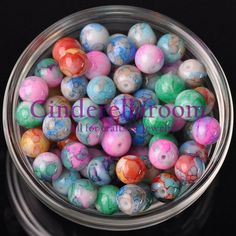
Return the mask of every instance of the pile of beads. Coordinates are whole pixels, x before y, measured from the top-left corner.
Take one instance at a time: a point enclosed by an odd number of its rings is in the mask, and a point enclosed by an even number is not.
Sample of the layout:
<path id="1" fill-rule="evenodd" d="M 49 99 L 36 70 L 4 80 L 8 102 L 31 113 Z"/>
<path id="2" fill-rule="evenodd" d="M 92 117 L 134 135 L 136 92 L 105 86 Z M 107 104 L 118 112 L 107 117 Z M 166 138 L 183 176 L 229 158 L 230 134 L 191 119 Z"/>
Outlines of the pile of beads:
<path id="1" fill-rule="evenodd" d="M 118 33 L 111 36 L 105 27 L 98 23 L 90 23 L 81 30 L 79 40 L 71 37 L 65 37 L 58 40 L 52 50 L 52 58 L 44 58 L 34 67 L 34 73 L 22 81 L 19 90 L 20 101 L 17 107 L 15 115 L 17 123 L 23 128 L 20 143 L 22 150 L 27 157 L 32 159 L 32 167 L 36 177 L 42 181 L 49 182 L 56 193 L 67 198 L 70 203 L 80 208 L 95 208 L 103 214 L 112 215 L 120 211 L 129 215 L 137 214 L 149 208 L 153 202 L 158 201 L 166 203 L 180 196 L 186 188 L 200 179 L 209 160 L 209 146 L 217 142 L 221 130 L 218 121 L 213 117 L 212 112 L 215 102 L 215 95 L 204 85 L 207 75 L 204 65 L 196 59 L 185 59 L 185 42 L 177 35 L 170 33 L 164 34 L 158 39 L 150 25 L 146 23 L 138 23 L 132 26 L 126 35 Z"/>

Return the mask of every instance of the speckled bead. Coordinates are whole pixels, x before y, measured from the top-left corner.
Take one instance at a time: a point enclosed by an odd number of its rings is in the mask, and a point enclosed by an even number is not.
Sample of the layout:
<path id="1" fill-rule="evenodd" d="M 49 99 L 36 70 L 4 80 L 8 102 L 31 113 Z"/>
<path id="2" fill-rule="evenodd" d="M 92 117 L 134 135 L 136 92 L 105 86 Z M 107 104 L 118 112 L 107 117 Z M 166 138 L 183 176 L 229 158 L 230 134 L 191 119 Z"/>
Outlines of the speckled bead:
<path id="1" fill-rule="evenodd" d="M 178 75 L 185 81 L 188 86 L 194 88 L 202 85 L 207 75 L 205 68 L 198 60 L 194 59 L 189 59 L 185 61 L 179 66 L 178 73 Z"/>
<path id="2" fill-rule="evenodd" d="M 35 158 L 33 164 L 33 170 L 37 178 L 38 178 L 45 181 L 51 181 L 57 179 L 60 175 L 62 171 L 62 167 L 61 162 L 58 156 L 53 153 L 47 152 L 43 152 L 45 153 L 42 153 Z"/>
<path id="3" fill-rule="evenodd" d="M 178 142 L 174 135 L 173 135 L 169 133 L 165 134 L 167 133 L 160 133 L 155 135 L 150 139 L 149 146 L 150 148 L 152 144 L 152 143 L 156 141 L 161 139 L 168 140 L 174 143 L 175 143 L 176 146 L 178 146 Z"/>
<path id="4" fill-rule="evenodd" d="M 61 72 L 58 64 L 54 59 L 50 58 L 46 58 L 44 59 L 43 59 L 36 65 L 35 70 L 34 72 L 36 76 L 43 78 L 47 83 L 49 88 L 51 88 L 59 86 L 63 78 L 63 74 Z"/>
<path id="5" fill-rule="evenodd" d="M 185 45 L 183 39 L 182 39 L 178 36 L 174 34 L 168 34 L 170 33 L 162 35 L 158 41 L 157 46 L 162 49 L 163 53 L 164 53 L 165 61 L 166 64 L 170 64 L 175 62 L 182 58 L 185 52 Z"/>

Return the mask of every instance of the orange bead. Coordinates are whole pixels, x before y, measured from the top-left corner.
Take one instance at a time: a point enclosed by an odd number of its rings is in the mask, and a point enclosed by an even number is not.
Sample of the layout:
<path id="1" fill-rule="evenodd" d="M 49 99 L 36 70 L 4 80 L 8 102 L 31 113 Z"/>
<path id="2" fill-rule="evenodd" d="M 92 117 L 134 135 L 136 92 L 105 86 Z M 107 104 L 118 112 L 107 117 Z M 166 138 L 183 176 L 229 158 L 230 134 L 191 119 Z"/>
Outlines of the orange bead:
<path id="1" fill-rule="evenodd" d="M 59 39 L 55 44 L 52 51 L 53 58 L 58 61 L 59 61 L 60 58 L 65 55 L 67 49 L 76 48 L 81 49 L 81 45 L 80 44 L 75 38 L 69 37 L 66 37 Z"/>
<path id="2" fill-rule="evenodd" d="M 123 157 L 117 162 L 116 168 L 116 172 L 117 176 L 123 183 L 127 184 L 131 184 L 140 182 L 144 177 L 146 173 L 146 168 L 145 164 L 143 160 L 137 156 L 131 155 L 127 155 Z"/>
<path id="3" fill-rule="evenodd" d="M 69 137 L 66 139 L 62 141 L 57 142 L 57 146 L 59 149 L 63 149 L 66 144 L 71 143 L 76 141 L 77 143 L 78 141 L 78 140 L 75 134 L 73 133 L 71 133 Z"/>
<path id="4" fill-rule="evenodd" d="M 20 145 L 22 149 L 23 152 L 29 157 L 35 158 L 36 157 L 40 154 L 48 151 L 50 147 L 50 143 L 49 141 L 44 135 L 41 129 L 37 128 L 33 128 L 26 131 L 22 136 L 20 141 Z"/>
<path id="5" fill-rule="evenodd" d="M 75 76 L 75 75 L 79 76 L 84 74 L 85 73 L 88 66 L 88 60 L 86 54 L 82 50 L 78 49 L 71 48 L 71 49 L 66 50 L 66 54 L 60 58 L 59 62 L 60 70 L 67 76 Z"/>

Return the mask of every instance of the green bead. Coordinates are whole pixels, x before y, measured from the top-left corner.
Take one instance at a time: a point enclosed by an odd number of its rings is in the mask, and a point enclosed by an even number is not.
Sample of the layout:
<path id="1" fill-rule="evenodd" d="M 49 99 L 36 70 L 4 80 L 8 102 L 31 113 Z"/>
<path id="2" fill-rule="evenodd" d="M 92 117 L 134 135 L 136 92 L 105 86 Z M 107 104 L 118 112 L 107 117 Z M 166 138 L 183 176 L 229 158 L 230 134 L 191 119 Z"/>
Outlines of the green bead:
<path id="1" fill-rule="evenodd" d="M 119 209 L 116 200 L 116 195 L 119 190 L 119 188 L 113 185 L 105 185 L 101 187 L 100 187 L 98 191 L 98 194 L 95 206 L 97 209 L 99 211 L 104 214 L 109 215 L 111 215 L 119 211 Z"/>
<path id="2" fill-rule="evenodd" d="M 16 112 L 16 120 L 19 125 L 26 128 L 33 128 L 38 126 L 41 125 L 45 116 L 45 112 L 43 106 L 39 104 L 34 104 L 31 102 L 20 102 L 17 107 Z"/>
<path id="3" fill-rule="evenodd" d="M 152 143 L 158 140 L 163 139 L 168 140 L 176 144 L 176 146 L 178 146 L 178 142 L 176 138 L 171 134 L 167 134 L 159 133 L 161 134 L 156 134 L 156 135 L 152 137 L 149 143 L 149 148 L 152 144 Z"/>
<path id="4" fill-rule="evenodd" d="M 156 82 L 155 89 L 156 94 L 158 98 L 162 101 L 166 103 L 174 103 L 176 98 L 180 92 L 181 93 L 184 89 L 185 91 L 185 83 L 180 77 L 173 73 L 169 73 L 162 75 L 160 79 Z"/>
<path id="5" fill-rule="evenodd" d="M 204 98 L 200 93 L 195 90 L 191 89 L 189 89 L 180 93 L 177 97 L 175 103 L 175 107 L 174 112 L 180 117 L 181 117 L 186 120 L 191 121 L 195 120 L 203 116 L 204 116 L 206 105 L 205 99 Z"/>
<path id="6" fill-rule="evenodd" d="M 150 134 L 155 135 L 161 133 L 169 133 L 173 125 L 174 119 L 173 115 L 170 109 L 166 106 L 157 105 L 152 107 L 151 107 L 146 110 L 144 116 L 143 120 L 144 126 Z"/>

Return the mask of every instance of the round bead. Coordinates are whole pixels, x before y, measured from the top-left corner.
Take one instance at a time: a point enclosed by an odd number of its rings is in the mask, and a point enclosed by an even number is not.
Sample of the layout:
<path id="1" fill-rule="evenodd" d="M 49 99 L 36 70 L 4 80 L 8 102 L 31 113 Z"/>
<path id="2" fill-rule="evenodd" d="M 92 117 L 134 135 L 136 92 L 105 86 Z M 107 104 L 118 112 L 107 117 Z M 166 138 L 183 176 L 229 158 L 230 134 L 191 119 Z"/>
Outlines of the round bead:
<path id="1" fill-rule="evenodd" d="M 135 97 L 140 100 L 140 101 L 142 105 L 142 109 L 146 110 L 148 108 L 155 105 L 158 105 L 159 103 L 158 99 L 156 95 L 152 90 L 146 89 L 141 89 L 139 90 L 134 93 L 134 97 Z"/>
<path id="2" fill-rule="evenodd" d="M 153 197 L 150 186 L 145 183 L 138 183 L 137 185 L 143 189 L 146 193 L 146 205 L 144 209 L 144 210 L 148 209 L 151 205 L 153 201 Z"/>
<path id="3" fill-rule="evenodd" d="M 162 170 L 166 170 L 172 168 L 175 164 L 178 158 L 178 149 L 174 143 L 168 140 L 158 140 L 154 142 L 153 142 L 149 150 L 149 159 L 153 166 L 154 166 L 157 168 Z"/>
<path id="4" fill-rule="evenodd" d="M 90 99 L 88 98 L 81 98 L 73 104 L 72 109 L 72 117 L 77 123 L 81 120 L 86 117 L 99 118 L 100 110 L 99 106 Z"/>
<path id="5" fill-rule="evenodd" d="M 88 150 L 86 146 L 78 142 L 71 142 L 73 143 L 69 143 L 62 149 L 61 154 L 61 159 L 64 166 L 66 168 L 69 170 L 76 170 L 78 171 L 82 169 L 88 164 L 90 160 L 90 156 L 88 152 Z"/>
<path id="6" fill-rule="evenodd" d="M 206 163 L 208 156 L 208 152 L 207 148 L 203 145 L 199 144 L 192 140 L 185 142 L 181 145 L 179 151 L 181 156 L 182 155 L 189 155 L 194 157 L 198 157 L 205 163 Z"/>
<path id="7" fill-rule="evenodd" d="M 87 117 L 81 120 L 80 120 L 76 128 L 76 135 L 79 141 L 84 144 L 87 145 L 91 146 L 96 145 L 101 141 L 103 135 L 103 131 L 102 122 L 95 118 Z"/>
<path id="8" fill-rule="evenodd" d="M 98 77 L 94 77 L 88 84 L 87 89 L 87 93 L 89 97 L 94 103 L 99 104 L 107 104 L 115 97 L 116 93 L 116 88 L 114 83 L 113 80 L 106 76 L 96 76 Z"/>
<path id="9" fill-rule="evenodd" d="M 75 48 L 80 49 L 81 47 L 80 43 L 74 38 L 69 37 L 66 37 L 59 39 L 54 45 L 52 52 L 53 58 L 57 61 L 59 61 L 60 58 L 66 54 L 66 50 Z"/>
<path id="10" fill-rule="evenodd" d="M 137 48 L 138 48 L 145 44 L 155 44 L 157 40 L 156 37 L 156 36 L 150 25 L 146 23 L 136 23 L 138 24 L 133 25 L 130 29 L 128 33 L 128 37 L 134 42 Z"/>
<path id="11" fill-rule="evenodd" d="M 56 114 L 53 116 L 52 117 L 49 113 L 44 119 L 42 127 L 44 135 L 50 140 L 55 142 L 60 141 L 66 138 L 70 135 L 71 131 L 71 119 L 68 117 L 62 117 Z"/>
<path id="12" fill-rule="evenodd" d="M 181 93 L 184 89 L 185 91 L 185 84 L 183 80 L 178 76 L 172 73 L 169 73 L 162 75 L 158 81 L 156 82 L 155 89 L 156 94 L 158 98 L 162 101 L 166 103 L 173 103 L 180 92 Z"/>
<path id="13" fill-rule="evenodd" d="M 141 212 L 145 209 L 147 203 L 146 198 L 146 193 L 144 189 L 137 185 L 132 184 L 128 184 L 119 189 L 119 190 L 116 196 L 116 200 L 120 210 L 124 213 L 128 215 L 132 215 L 137 214 Z"/>
<path id="14" fill-rule="evenodd" d="M 198 60 L 194 59 L 188 59 L 181 64 L 178 70 L 178 75 L 185 81 L 187 85 L 194 88 L 202 85 L 204 81 L 204 80 L 207 75 L 206 71 L 204 67 Z"/>
<path id="15" fill-rule="evenodd" d="M 61 85 L 61 91 L 64 97 L 70 101 L 75 101 L 85 96 L 86 94 L 86 88 L 88 84 L 88 80 L 83 76 L 79 76 L 75 77 L 66 77 L 62 80 Z"/>
<path id="16" fill-rule="evenodd" d="M 214 106 L 215 102 L 215 97 L 213 93 L 208 89 L 204 87 L 198 87 L 194 89 L 201 94 L 204 98 L 206 103 L 205 113 L 206 115 L 210 113 L 212 110 Z"/>
<path id="17" fill-rule="evenodd" d="M 144 125 L 147 130 L 150 134 L 155 135 L 161 133 L 168 133 L 171 129 L 173 125 L 174 119 L 174 118 L 168 106 L 166 106 L 156 105 L 156 106 L 148 108 L 145 112 L 143 120 Z"/>
<path id="18" fill-rule="evenodd" d="M 187 140 L 192 140 L 193 138 L 192 129 L 194 122 L 186 122 L 186 124 L 183 129 L 184 139 Z"/>
<path id="19" fill-rule="evenodd" d="M 135 64 L 139 70 L 143 72 L 148 74 L 152 74 L 160 70 L 162 67 L 164 63 L 164 55 L 161 49 L 151 44 L 144 44 L 144 45 L 140 47 L 137 51 L 135 55 Z"/>
<path id="20" fill-rule="evenodd" d="M 93 182 L 96 185 L 100 185 L 98 186 L 109 184 L 112 180 L 114 178 L 115 172 L 115 164 L 113 160 L 109 157 L 105 156 L 100 156 L 93 158 L 89 163 L 87 169 L 87 173 L 88 177 L 92 183 Z"/>
<path id="21" fill-rule="evenodd" d="M 80 179 L 80 176 L 78 172 L 76 171 L 72 171 L 64 170 L 60 176 L 55 180 L 52 181 L 52 185 L 54 190 L 58 193 L 67 196 L 68 194 L 69 188 L 72 184 L 77 182 L 78 179 Z"/>
<path id="22" fill-rule="evenodd" d="M 132 93 L 139 89 L 141 87 L 142 83 L 142 75 L 141 73 L 135 66 L 131 65 L 124 65 L 120 67 L 115 71 L 113 79 L 116 86 L 120 92 L 125 93 Z"/>
<path id="23" fill-rule="evenodd" d="M 155 91 L 155 86 L 156 82 L 160 79 L 160 75 L 156 73 L 152 74 L 146 74 L 144 78 L 143 87 L 144 88 L 149 89 L 153 91 Z"/>
<path id="24" fill-rule="evenodd" d="M 17 107 L 15 117 L 16 115 L 16 120 L 19 125 L 26 128 L 33 128 L 38 126 L 42 124 L 45 114 L 45 112 L 43 106 L 39 104 L 35 104 L 31 102 L 20 102 Z"/>
<path id="25" fill-rule="evenodd" d="M 167 64 L 162 67 L 161 72 L 162 73 L 164 74 L 171 73 L 177 74 L 178 72 L 179 66 L 183 63 L 181 62 L 183 61 L 179 60 L 177 61 L 172 64 Z"/>
<path id="26" fill-rule="evenodd" d="M 95 205 L 97 210 L 102 213 L 106 215 L 111 215 L 118 212 L 119 210 L 116 200 L 116 195 L 119 190 L 116 186 L 112 185 L 106 185 L 99 188 L 98 193 L 97 199 Z"/>
<path id="27" fill-rule="evenodd" d="M 47 152 L 43 152 L 45 153 L 42 153 L 35 158 L 33 162 L 33 170 L 37 178 L 38 178 L 45 181 L 51 181 L 57 179 L 60 175 L 62 171 L 62 167 L 61 162 L 58 156 L 53 153 Z"/>
<path id="28" fill-rule="evenodd" d="M 119 180 L 126 184 L 131 184 L 140 182 L 144 177 L 146 173 L 146 167 L 143 160 L 140 157 L 131 155 L 126 155 L 119 159 L 116 166 L 116 173 Z"/>
<path id="29" fill-rule="evenodd" d="M 107 54 L 111 62 L 115 65 L 121 66 L 122 65 L 127 64 L 134 60 L 135 55 L 136 51 L 136 47 L 135 45 L 130 39 L 125 36 L 121 35 L 116 35 L 118 36 L 115 36 L 111 39 L 110 40 L 107 47 Z"/>
<path id="30" fill-rule="evenodd" d="M 111 126 L 104 134 L 101 144 L 104 151 L 109 155 L 115 157 L 119 157 L 127 153 L 131 146 L 131 136 L 128 130 L 123 127 L 118 125 L 113 125 L 115 126 Z"/>
<path id="31" fill-rule="evenodd" d="M 78 182 L 72 184 L 69 188 L 68 194 L 68 198 L 69 202 L 78 207 L 84 209 L 86 209 L 93 206 L 94 205 L 97 198 L 97 190 L 96 186 L 87 179 L 80 179 L 76 181 Z"/>
<path id="32" fill-rule="evenodd" d="M 87 52 L 88 63 L 88 67 L 86 71 L 85 75 L 88 79 L 92 79 L 97 76 L 104 76 L 109 74 L 111 69 L 111 64 L 109 59 L 106 54 L 103 53 L 99 51 L 92 51 L 88 53 Z"/>
<path id="33" fill-rule="evenodd" d="M 180 184 L 178 180 L 173 174 L 167 173 L 162 173 L 155 178 L 153 180 L 151 188 L 154 195 L 159 201 L 165 202 L 173 200 L 179 195 L 180 189 Z"/>
<path id="34" fill-rule="evenodd" d="M 177 146 L 178 146 L 178 142 L 174 135 L 167 133 L 169 134 L 162 133 L 160 133 L 155 135 L 150 139 L 149 146 L 150 148 L 152 144 L 152 143 L 156 141 L 161 139 L 168 140 L 172 142 Z"/>
<path id="35" fill-rule="evenodd" d="M 48 151 L 50 147 L 50 143 L 44 135 L 41 129 L 35 128 L 31 129 L 30 129 L 24 132 L 21 138 L 20 143 L 21 148 L 25 155 L 26 155 L 29 157 L 33 157 L 33 158 L 44 152 L 46 152 Z"/>
<path id="36" fill-rule="evenodd" d="M 104 117 L 100 119 L 102 120 L 101 121 L 103 126 L 103 131 L 107 131 L 111 126 L 116 125 L 116 122 L 110 117 Z"/>
<path id="37" fill-rule="evenodd" d="M 200 158 L 194 157 L 187 155 L 184 155 L 180 156 L 175 165 L 175 174 L 178 179 L 183 182 L 188 183 L 193 183 L 199 179 L 203 173 L 205 169 L 205 167 L 204 163 Z"/>
<path id="38" fill-rule="evenodd" d="M 198 143 L 204 145 L 210 145 L 216 143 L 220 136 L 221 132 L 221 128 L 219 123 L 215 118 L 211 117 L 203 117 L 194 122 L 192 129 L 192 132 L 194 140 Z"/>
<path id="39" fill-rule="evenodd" d="M 70 103 L 67 99 L 62 96 L 58 95 L 50 97 L 49 97 L 46 102 L 45 101 L 44 107 L 46 114 L 48 114 L 50 113 L 51 115 L 56 114 L 61 112 L 61 114 L 66 114 L 64 115 L 69 116 L 71 112 L 71 107 Z"/>
<path id="40" fill-rule="evenodd" d="M 49 91 L 48 88 L 47 83 L 42 78 L 35 76 L 30 76 L 23 80 L 20 86 L 19 93 L 20 98 L 24 101 L 42 103 L 44 103 L 48 96 Z"/>
<path id="41" fill-rule="evenodd" d="M 34 72 L 36 76 L 43 78 L 46 82 L 49 88 L 51 88 L 59 86 L 63 77 L 58 64 L 54 59 L 50 58 L 47 58 L 43 59 L 37 64 Z"/>
<path id="42" fill-rule="evenodd" d="M 92 23 L 87 25 L 81 30 L 80 37 L 80 41 L 83 47 L 86 51 L 103 51 L 106 47 L 109 40 L 109 34 L 106 28 L 102 25 L 98 23 Z"/>
<path id="43" fill-rule="evenodd" d="M 120 94 L 114 98 L 110 104 L 108 113 L 117 123 L 121 124 L 125 124 L 132 121 L 136 120 L 141 114 L 141 102 L 136 98 L 131 95 L 127 94 Z"/>
<path id="44" fill-rule="evenodd" d="M 78 141 L 77 137 L 76 137 L 75 133 L 71 133 L 68 138 L 65 139 L 61 141 L 57 142 L 57 146 L 59 149 L 63 149 L 65 146 L 66 145 L 70 143 Z"/>
<path id="45" fill-rule="evenodd" d="M 79 76 L 84 74 L 85 73 L 88 66 L 88 60 L 86 55 L 82 50 L 78 49 L 74 50 L 67 50 L 65 55 L 60 58 L 59 62 L 60 70 L 67 76 Z"/>
<path id="46" fill-rule="evenodd" d="M 145 161 L 146 160 L 146 156 L 148 156 L 148 147 L 146 146 L 132 146 L 129 151 L 128 154 L 128 155 L 132 155 L 139 156 L 141 159 Z"/>
<path id="47" fill-rule="evenodd" d="M 173 63 L 182 58 L 185 52 L 185 48 L 184 41 L 178 36 L 174 34 L 164 34 L 158 41 L 157 46 L 162 49 L 163 53 L 164 53 L 165 61 L 166 64 L 170 64 Z"/>
<path id="48" fill-rule="evenodd" d="M 195 120 L 204 115 L 205 111 L 205 107 L 206 105 L 204 97 L 199 93 L 196 91 L 192 89 L 187 89 L 189 90 L 185 90 L 178 95 L 175 101 L 175 108 L 173 111 L 174 116 L 180 117 L 186 120 L 191 120 L 189 121 Z"/>

